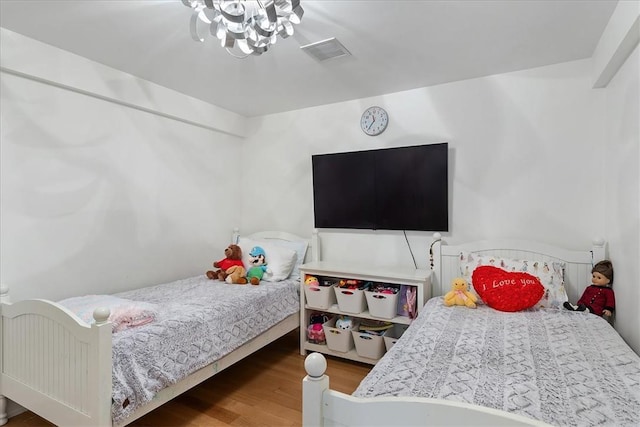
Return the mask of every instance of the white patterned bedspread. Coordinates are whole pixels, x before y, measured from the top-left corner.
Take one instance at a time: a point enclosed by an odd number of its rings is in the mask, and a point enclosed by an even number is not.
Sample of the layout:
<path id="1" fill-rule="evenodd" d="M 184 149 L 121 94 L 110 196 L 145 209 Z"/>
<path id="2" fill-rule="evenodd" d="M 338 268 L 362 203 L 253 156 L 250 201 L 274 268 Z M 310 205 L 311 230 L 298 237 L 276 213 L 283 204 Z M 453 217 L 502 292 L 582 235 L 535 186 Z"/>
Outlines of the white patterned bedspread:
<path id="1" fill-rule="evenodd" d="M 430 300 L 410 327 L 360 384 L 353 395 L 361 397 L 386 396 L 415 396 L 460 401 L 520 414 L 554 425 L 571 426 L 640 426 L 640 359 L 604 319 L 587 312 L 570 312 L 566 310 L 544 310 L 507 313 L 480 306 L 476 310 L 463 307 L 445 307 L 440 296 Z"/>
<path id="2" fill-rule="evenodd" d="M 298 280 L 263 283 L 259 286 L 247 285 L 234 285 L 208 279 L 203 275 L 170 283 L 116 294 L 122 298 L 153 303 L 160 306 L 160 312 L 154 323 L 113 334 L 113 393 L 112 416 L 114 423 L 120 422 L 139 407 L 151 400 L 158 391 L 222 357 L 290 315 L 299 311 Z"/>

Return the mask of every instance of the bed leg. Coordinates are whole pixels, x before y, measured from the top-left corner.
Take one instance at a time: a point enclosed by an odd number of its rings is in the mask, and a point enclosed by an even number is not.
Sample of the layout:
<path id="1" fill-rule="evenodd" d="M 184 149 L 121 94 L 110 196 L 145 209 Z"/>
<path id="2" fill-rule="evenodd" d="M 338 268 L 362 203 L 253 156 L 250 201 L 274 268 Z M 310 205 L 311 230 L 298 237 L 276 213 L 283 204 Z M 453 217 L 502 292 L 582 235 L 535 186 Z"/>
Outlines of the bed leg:
<path id="1" fill-rule="evenodd" d="M 329 377 L 324 375 L 327 365 L 325 357 L 322 354 L 313 352 L 305 358 L 305 369 L 308 375 L 303 380 L 303 406 L 302 423 L 303 427 L 320 427 L 324 425 L 323 414 L 323 395 L 324 391 L 329 390 Z"/>
<path id="2" fill-rule="evenodd" d="M 0 395 L 0 425 L 4 425 L 8 422 L 7 411 L 7 400 L 5 396 Z"/>

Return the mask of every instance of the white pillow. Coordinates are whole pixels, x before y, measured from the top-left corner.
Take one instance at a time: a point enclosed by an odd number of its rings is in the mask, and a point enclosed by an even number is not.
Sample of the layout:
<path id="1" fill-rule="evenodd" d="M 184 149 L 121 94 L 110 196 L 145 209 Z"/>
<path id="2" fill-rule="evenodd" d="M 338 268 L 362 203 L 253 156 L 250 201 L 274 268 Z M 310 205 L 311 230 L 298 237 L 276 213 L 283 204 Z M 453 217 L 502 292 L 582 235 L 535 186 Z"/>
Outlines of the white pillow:
<path id="1" fill-rule="evenodd" d="M 292 271 L 296 261 L 296 252 L 290 249 L 276 245 L 271 242 L 240 237 L 238 244 L 242 250 L 242 260 L 244 265 L 247 270 L 251 267 L 250 258 L 250 253 L 253 247 L 260 246 L 265 252 L 265 256 L 267 267 L 270 272 L 264 275 L 262 280 L 274 282 L 287 279 Z"/>
<path id="2" fill-rule="evenodd" d="M 564 272 L 565 264 L 560 262 L 549 262 L 521 259 L 512 259 L 499 256 L 487 255 L 482 255 L 465 252 L 460 252 L 460 275 L 468 281 L 470 285 L 470 291 L 477 295 L 474 289 L 471 278 L 473 271 L 477 266 L 484 265 L 489 265 L 497 267 L 507 271 L 525 272 L 533 275 L 537 277 L 545 288 L 545 293 L 542 298 L 533 308 L 548 308 L 561 309 L 563 302 L 568 301 L 568 297 L 564 285 Z"/>
<path id="3" fill-rule="evenodd" d="M 275 240 L 268 242 L 277 246 L 293 250 L 296 254 L 296 258 L 294 266 L 289 277 L 292 279 L 300 279 L 300 274 L 299 267 L 303 264 L 306 255 L 308 244 L 306 241 L 293 241 L 279 240 L 275 239 Z"/>

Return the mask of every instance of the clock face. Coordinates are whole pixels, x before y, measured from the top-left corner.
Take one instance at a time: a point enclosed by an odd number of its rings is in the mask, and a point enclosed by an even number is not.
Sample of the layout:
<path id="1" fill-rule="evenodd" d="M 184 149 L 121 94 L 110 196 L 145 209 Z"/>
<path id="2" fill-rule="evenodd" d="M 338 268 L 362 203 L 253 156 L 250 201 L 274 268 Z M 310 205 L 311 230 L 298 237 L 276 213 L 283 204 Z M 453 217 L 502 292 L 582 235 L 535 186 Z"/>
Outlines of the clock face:
<path id="1" fill-rule="evenodd" d="M 380 107 L 374 106 L 366 109 L 361 117 L 360 125 L 363 131 L 368 135 L 373 136 L 381 134 L 386 128 L 388 124 L 388 115 L 386 111 Z"/>

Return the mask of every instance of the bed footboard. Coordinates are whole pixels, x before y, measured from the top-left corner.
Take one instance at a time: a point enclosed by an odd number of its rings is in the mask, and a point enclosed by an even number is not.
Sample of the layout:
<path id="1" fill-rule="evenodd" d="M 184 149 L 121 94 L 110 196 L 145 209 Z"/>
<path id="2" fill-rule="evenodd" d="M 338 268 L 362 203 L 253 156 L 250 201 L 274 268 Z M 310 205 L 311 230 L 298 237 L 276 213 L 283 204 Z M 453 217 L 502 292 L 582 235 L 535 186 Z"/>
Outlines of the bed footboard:
<path id="1" fill-rule="evenodd" d="M 542 422 L 521 416 L 489 408 L 458 402 L 425 398 L 403 397 L 358 398 L 329 389 L 329 377 L 324 374 L 327 365 L 324 356 L 319 353 L 312 353 L 305 359 L 305 368 L 308 375 L 303 380 L 303 427 L 319 426 L 360 426 L 364 427 L 397 425 L 408 426 L 425 426 L 429 425 L 446 426 L 472 425 L 476 426 L 546 426 Z"/>
<path id="2" fill-rule="evenodd" d="M 95 324 L 87 325 L 66 309 L 52 302 L 43 300 L 27 300 L 12 304 L 8 302 L 6 296 L 0 303 L 0 395 L 14 401 L 58 425 L 73 426 L 111 426 L 111 324 L 107 322 L 109 309 L 97 309 L 94 313 Z M 7 421 L 4 397 L 0 402 L 0 425 Z"/>

